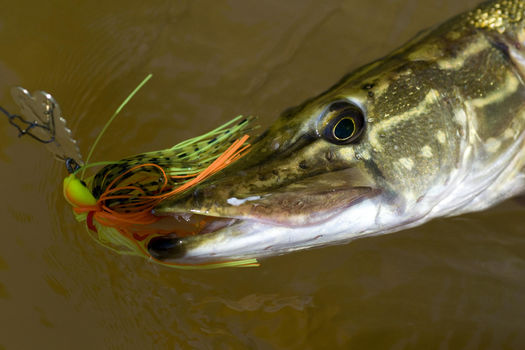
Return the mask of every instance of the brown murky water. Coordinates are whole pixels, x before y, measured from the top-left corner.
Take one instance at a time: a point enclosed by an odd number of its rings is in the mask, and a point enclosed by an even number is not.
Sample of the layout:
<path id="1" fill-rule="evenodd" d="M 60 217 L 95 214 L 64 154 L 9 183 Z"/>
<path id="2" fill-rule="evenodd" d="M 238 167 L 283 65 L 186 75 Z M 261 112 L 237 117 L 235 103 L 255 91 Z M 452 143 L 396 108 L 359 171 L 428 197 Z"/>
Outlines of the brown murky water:
<path id="1" fill-rule="evenodd" d="M 487 212 L 434 221 L 421 227 L 390 235 L 358 240 L 353 243 L 263 260 L 260 268 L 191 272 L 168 269 L 131 257 L 121 257 L 95 244 L 73 217 L 61 194 L 62 164 L 53 161 L 45 149 L 27 139 L 18 140 L 14 131 L 4 120 L 0 124 L 1 193 L 0 298 L 0 349 L 144 349 L 343 348 L 366 349 L 514 349 L 525 348 L 525 236 L 523 208 L 511 200 Z M 92 1 L 83 3 L 65 0 L 4 2 L 0 17 L 0 104 L 15 111 L 7 89 L 13 85 L 50 91 L 61 104 L 85 152 L 112 111 L 149 71 L 155 78 L 136 97 L 109 130 L 97 152 L 97 159 L 112 159 L 152 149 L 159 149 L 206 131 L 240 113 L 259 115 L 263 124 L 268 125 L 280 111 L 326 89 L 349 70 L 389 52 L 418 31 L 474 5 L 476 1 L 418 1 L 414 0 L 340 1 Z"/>

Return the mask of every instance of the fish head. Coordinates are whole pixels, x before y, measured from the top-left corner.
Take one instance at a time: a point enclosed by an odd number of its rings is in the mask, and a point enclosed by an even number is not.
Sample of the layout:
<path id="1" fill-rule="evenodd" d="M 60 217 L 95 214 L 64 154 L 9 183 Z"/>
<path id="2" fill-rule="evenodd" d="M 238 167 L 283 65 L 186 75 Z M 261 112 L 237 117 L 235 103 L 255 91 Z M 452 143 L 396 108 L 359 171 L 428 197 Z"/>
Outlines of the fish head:
<path id="1" fill-rule="evenodd" d="M 149 252 L 160 260 L 183 262 L 201 262 L 283 254 L 289 251 L 342 242 L 356 237 L 400 229 L 419 220 L 432 210 L 432 201 L 422 199 L 443 194 L 436 188 L 445 187 L 458 159 L 458 128 L 450 123 L 449 113 L 455 107 L 437 92 L 431 84 L 421 80 L 421 67 L 415 62 L 386 60 L 370 64 L 345 77 L 336 85 L 324 93 L 284 112 L 273 125 L 253 142 L 249 153 L 225 169 L 181 195 L 166 199 L 154 209 L 154 215 L 193 215 L 193 219 L 217 218 L 198 235 L 182 238 L 174 236 L 158 237 L 149 243 Z"/>

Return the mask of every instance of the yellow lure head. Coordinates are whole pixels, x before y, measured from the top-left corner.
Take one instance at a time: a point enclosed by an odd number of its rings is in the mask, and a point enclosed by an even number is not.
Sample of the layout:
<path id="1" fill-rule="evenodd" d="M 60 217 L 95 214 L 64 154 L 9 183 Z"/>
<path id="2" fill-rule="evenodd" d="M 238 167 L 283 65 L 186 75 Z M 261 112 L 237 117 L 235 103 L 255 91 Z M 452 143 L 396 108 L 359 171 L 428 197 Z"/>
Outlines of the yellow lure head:
<path id="1" fill-rule="evenodd" d="M 97 202 L 96 198 L 92 195 L 91 191 L 87 188 L 85 184 L 73 174 L 71 174 L 65 178 L 63 182 L 63 193 L 65 198 L 72 206 L 76 207 L 80 207 L 95 206 Z"/>

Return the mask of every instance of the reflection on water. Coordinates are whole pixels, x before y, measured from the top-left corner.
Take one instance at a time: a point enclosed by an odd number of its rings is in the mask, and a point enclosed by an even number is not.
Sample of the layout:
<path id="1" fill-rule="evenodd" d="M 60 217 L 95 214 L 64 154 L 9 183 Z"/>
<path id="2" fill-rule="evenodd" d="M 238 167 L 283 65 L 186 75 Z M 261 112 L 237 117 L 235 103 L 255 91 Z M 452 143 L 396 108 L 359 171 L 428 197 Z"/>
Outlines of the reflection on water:
<path id="1" fill-rule="evenodd" d="M 2 165 L 2 245 L 0 249 L 0 348 L 12 349 L 49 348 L 266 348 L 411 348 L 438 349 L 521 348 L 525 343 L 521 322 L 525 309 L 525 240 L 523 226 L 524 209 L 511 200 L 487 212 L 434 221 L 418 228 L 390 235 L 359 240 L 347 245 L 331 247 L 264 260 L 261 268 L 194 272 L 170 270 L 135 258 L 118 256 L 94 243 L 75 220 L 61 196 L 62 165 L 52 160 L 43 147 L 17 137 L 7 123 L 0 123 L 0 161 Z M 0 104 L 15 111 L 7 90 L 13 85 L 49 91 L 59 100 L 84 153 L 112 111 L 149 71 L 155 78 L 129 105 L 103 139 L 97 154 L 98 159 L 114 159 L 135 153 L 162 148 L 206 131 L 240 113 L 260 115 L 262 124 L 268 125 L 280 111 L 324 90 L 352 68 L 387 53 L 421 29 L 472 6 L 476 1 L 458 2 L 378 1 L 198 2 L 158 1 L 142 2 L 17 2 L 5 6 L 10 10 L 0 18 Z"/>

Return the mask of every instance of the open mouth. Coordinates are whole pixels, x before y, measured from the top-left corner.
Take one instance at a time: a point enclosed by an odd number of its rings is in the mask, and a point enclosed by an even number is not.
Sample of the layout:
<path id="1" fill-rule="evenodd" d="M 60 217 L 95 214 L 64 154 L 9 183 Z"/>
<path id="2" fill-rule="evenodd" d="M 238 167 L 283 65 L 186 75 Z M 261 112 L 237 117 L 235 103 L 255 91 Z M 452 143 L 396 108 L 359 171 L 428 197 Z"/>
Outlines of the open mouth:
<path id="1" fill-rule="evenodd" d="M 160 232 L 171 232 L 170 236 L 173 237 L 182 238 L 210 233 L 232 225 L 239 221 L 238 219 L 223 217 L 216 217 L 185 212 L 187 213 L 174 213 L 166 216 L 162 216 L 160 220 L 152 224 L 148 225 L 148 229 L 158 230 Z"/>
<path id="2" fill-rule="evenodd" d="M 181 255 L 181 244 L 183 240 L 189 237 L 209 234 L 239 223 L 243 220 L 233 218 L 223 217 L 215 217 L 204 215 L 185 212 L 186 213 L 174 213 L 167 216 L 163 216 L 162 219 L 155 223 L 153 228 L 161 230 L 168 230 L 174 233 L 152 238 L 148 243 L 147 248 L 150 254 L 155 258 L 159 260 L 163 260 Z"/>
<path id="3" fill-rule="evenodd" d="M 304 192 L 300 199 L 290 197 L 290 193 L 278 193 L 270 194 L 252 202 L 248 201 L 238 205 L 225 205 L 217 209 L 214 216 L 204 214 L 209 211 L 194 209 L 190 211 L 176 210 L 172 211 L 159 209 L 154 211 L 163 218 L 154 224 L 161 230 L 165 229 L 172 233 L 152 238 L 147 245 L 148 252 L 155 258 L 159 260 L 176 259 L 184 257 L 189 242 L 199 241 L 204 242 L 214 235 L 227 232 L 232 226 L 236 226 L 248 221 L 272 227 L 282 227 L 286 229 L 306 228 L 321 224 L 329 220 L 343 211 L 367 198 L 375 196 L 379 192 L 368 187 L 346 187 L 327 191 L 314 191 L 308 194 Z"/>

